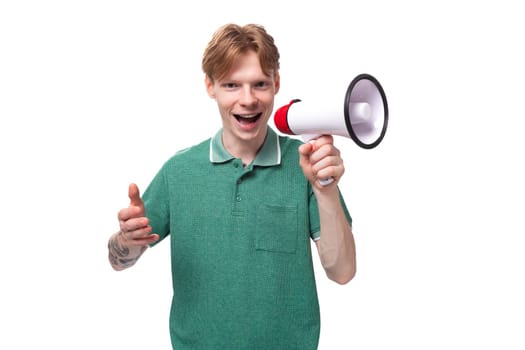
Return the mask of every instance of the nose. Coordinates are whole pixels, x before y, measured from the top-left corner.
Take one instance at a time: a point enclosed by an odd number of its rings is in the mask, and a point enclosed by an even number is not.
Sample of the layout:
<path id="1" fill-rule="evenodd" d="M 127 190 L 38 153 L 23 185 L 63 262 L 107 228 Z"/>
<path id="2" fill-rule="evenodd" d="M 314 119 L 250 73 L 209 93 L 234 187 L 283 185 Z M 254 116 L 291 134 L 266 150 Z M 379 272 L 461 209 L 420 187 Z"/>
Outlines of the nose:
<path id="1" fill-rule="evenodd" d="M 240 99 L 240 104 L 247 106 L 252 106 L 256 104 L 257 102 L 257 98 L 252 89 L 251 86 L 247 86 L 242 89 Z"/>

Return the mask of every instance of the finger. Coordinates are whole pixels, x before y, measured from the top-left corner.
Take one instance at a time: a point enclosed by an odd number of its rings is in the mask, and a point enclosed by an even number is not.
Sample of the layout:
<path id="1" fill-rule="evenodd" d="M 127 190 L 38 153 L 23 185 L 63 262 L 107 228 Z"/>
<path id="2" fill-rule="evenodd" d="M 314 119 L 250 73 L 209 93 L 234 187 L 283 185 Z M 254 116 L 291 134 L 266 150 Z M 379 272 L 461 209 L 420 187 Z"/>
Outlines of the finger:
<path id="1" fill-rule="evenodd" d="M 318 163 L 314 166 L 314 171 L 317 177 L 321 179 L 332 177 L 337 179 L 341 178 L 345 171 L 344 164 L 341 162 L 336 160 L 333 164 L 328 161 L 322 165 Z M 328 159 L 326 159 L 321 162 L 324 162 Z"/>
<path id="2" fill-rule="evenodd" d="M 343 162 L 342 158 L 337 154 L 333 154 L 329 152 L 326 153 L 319 151 L 319 153 L 315 154 L 310 157 L 310 161 L 315 172 L 317 172 L 324 168 L 332 166 L 336 166 L 342 164 Z"/>
<path id="3" fill-rule="evenodd" d="M 138 206 L 142 207 L 144 203 L 143 202 L 140 196 L 140 192 L 138 186 L 133 183 L 129 185 L 128 192 L 128 196 L 130 199 L 130 205 L 133 206 Z"/>
<path id="4" fill-rule="evenodd" d="M 147 227 L 140 228 L 133 231 L 129 231 L 119 230 L 119 234 L 122 238 L 124 240 L 129 243 L 147 240 L 155 241 L 159 239 L 159 235 L 152 232 L 151 226 L 145 226 Z"/>
<path id="5" fill-rule="evenodd" d="M 150 245 L 151 244 L 159 240 L 160 236 L 157 234 L 151 234 L 134 237 L 129 233 L 125 233 L 121 231 L 118 234 L 120 238 L 125 244 L 127 246 L 133 246 L 137 247 Z"/>
<path id="6" fill-rule="evenodd" d="M 118 213 L 118 220 L 121 221 L 125 221 L 133 218 L 137 218 L 144 217 L 144 211 L 143 207 L 135 206 L 129 206 L 131 207 L 121 209 Z"/>
<path id="7" fill-rule="evenodd" d="M 310 157 L 312 153 L 313 149 L 313 145 L 311 143 L 307 143 L 301 145 L 298 150 L 299 154 L 299 163 L 303 170 L 308 172 L 311 167 Z M 308 174 L 305 173 L 307 176 L 308 178 Z"/>
<path id="8" fill-rule="evenodd" d="M 332 144 L 327 143 L 322 145 L 314 151 L 310 157 L 310 162 L 313 164 L 322 161 L 326 159 L 334 160 L 335 159 L 340 158 L 340 151 Z"/>
<path id="9" fill-rule="evenodd" d="M 303 155 L 308 156 L 313 150 L 313 144 L 309 142 L 310 143 L 306 143 L 299 146 L 298 150 L 301 155 Z"/>
<path id="10" fill-rule="evenodd" d="M 120 230 L 124 232 L 134 232 L 139 230 L 143 230 L 149 227 L 149 219 L 145 217 L 140 217 L 136 218 L 131 218 L 127 220 L 122 220 L 119 222 L 120 226 Z"/>
<path id="11" fill-rule="evenodd" d="M 311 141 L 310 143 L 312 143 L 314 151 L 316 151 L 323 146 L 328 144 L 333 145 L 334 141 L 333 136 L 331 135 L 322 135 L 317 138 Z"/>
<path id="12" fill-rule="evenodd" d="M 130 231 L 120 230 L 121 234 L 127 241 L 132 240 L 141 239 L 145 237 L 150 235 L 152 233 L 152 229 L 150 225 L 145 227 L 139 228 L 135 230 Z"/>
<path id="13" fill-rule="evenodd" d="M 152 234 L 147 236 L 136 239 L 131 240 L 126 243 L 130 246 L 147 246 L 159 240 L 159 238 L 160 238 L 158 234 Z"/>

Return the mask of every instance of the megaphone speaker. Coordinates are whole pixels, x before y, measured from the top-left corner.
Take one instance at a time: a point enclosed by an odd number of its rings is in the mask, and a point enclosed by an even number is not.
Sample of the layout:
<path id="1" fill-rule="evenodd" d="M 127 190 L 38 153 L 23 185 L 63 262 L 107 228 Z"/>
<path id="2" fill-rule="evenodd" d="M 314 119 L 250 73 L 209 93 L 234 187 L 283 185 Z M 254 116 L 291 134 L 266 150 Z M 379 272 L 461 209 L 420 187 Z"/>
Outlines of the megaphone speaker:
<path id="1" fill-rule="evenodd" d="M 295 99 L 288 104 L 277 109 L 274 115 L 274 124 L 280 132 L 291 135 L 301 135 L 306 141 L 323 135 L 337 135 L 350 138 L 359 146 L 366 149 L 374 148 L 380 144 L 386 133 L 388 122 L 388 108 L 386 96 L 378 80 L 369 74 L 360 74 L 353 79 L 349 85 L 343 99 L 337 96 L 335 101 L 318 101 L 314 103 Z"/>

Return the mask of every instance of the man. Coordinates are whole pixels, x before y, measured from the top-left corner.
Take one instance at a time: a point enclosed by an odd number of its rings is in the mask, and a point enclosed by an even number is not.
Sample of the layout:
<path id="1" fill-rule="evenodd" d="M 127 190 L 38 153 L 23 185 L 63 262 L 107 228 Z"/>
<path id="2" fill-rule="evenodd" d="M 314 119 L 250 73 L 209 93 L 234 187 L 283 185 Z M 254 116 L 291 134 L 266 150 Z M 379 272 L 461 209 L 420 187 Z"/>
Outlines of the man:
<path id="1" fill-rule="evenodd" d="M 204 53 L 202 64 L 208 96 L 216 100 L 222 120 L 222 128 L 212 138 L 177 153 L 165 163 L 149 185 L 142 198 L 135 183 L 129 186 L 130 205 L 117 213 L 121 229 L 109 239 L 109 258 L 113 269 L 120 270 L 132 266 L 148 247 L 169 236 L 171 244 L 173 296 L 170 317 L 170 334 L 174 349 L 317 349 L 320 327 L 319 307 L 312 262 L 311 239 L 315 241 L 322 265 L 328 277 L 343 285 L 354 277 L 356 264 L 354 239 L 351 230 L 351 219 L 336 184 L 344 173 L 343 162 L 331 136 L 322 136 L 312 142 L 304 144 L 298 140 L 276 134 L 268 125 L 274 106 L 274 98 L 280 87 L 279 53 L 273 39 L 262 26 L 227 24 L 215 32 Z M 324 186 L 318 181 L 331 177 L 336 181 Z"/>

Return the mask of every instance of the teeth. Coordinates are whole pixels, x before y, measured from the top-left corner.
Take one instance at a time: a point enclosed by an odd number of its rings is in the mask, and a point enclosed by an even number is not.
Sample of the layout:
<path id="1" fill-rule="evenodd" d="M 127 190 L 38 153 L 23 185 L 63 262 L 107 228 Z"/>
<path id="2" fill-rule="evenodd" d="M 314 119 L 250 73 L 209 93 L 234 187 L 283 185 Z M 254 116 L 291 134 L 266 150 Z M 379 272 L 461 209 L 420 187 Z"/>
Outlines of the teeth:
<path id="1" fill-rule="evenodd" d="M 235 115 L 241 118 L 245 118 L 248 119 L 256 117 L 259 114 L 255 114 L 243 115 L 237 114 Z"/>

